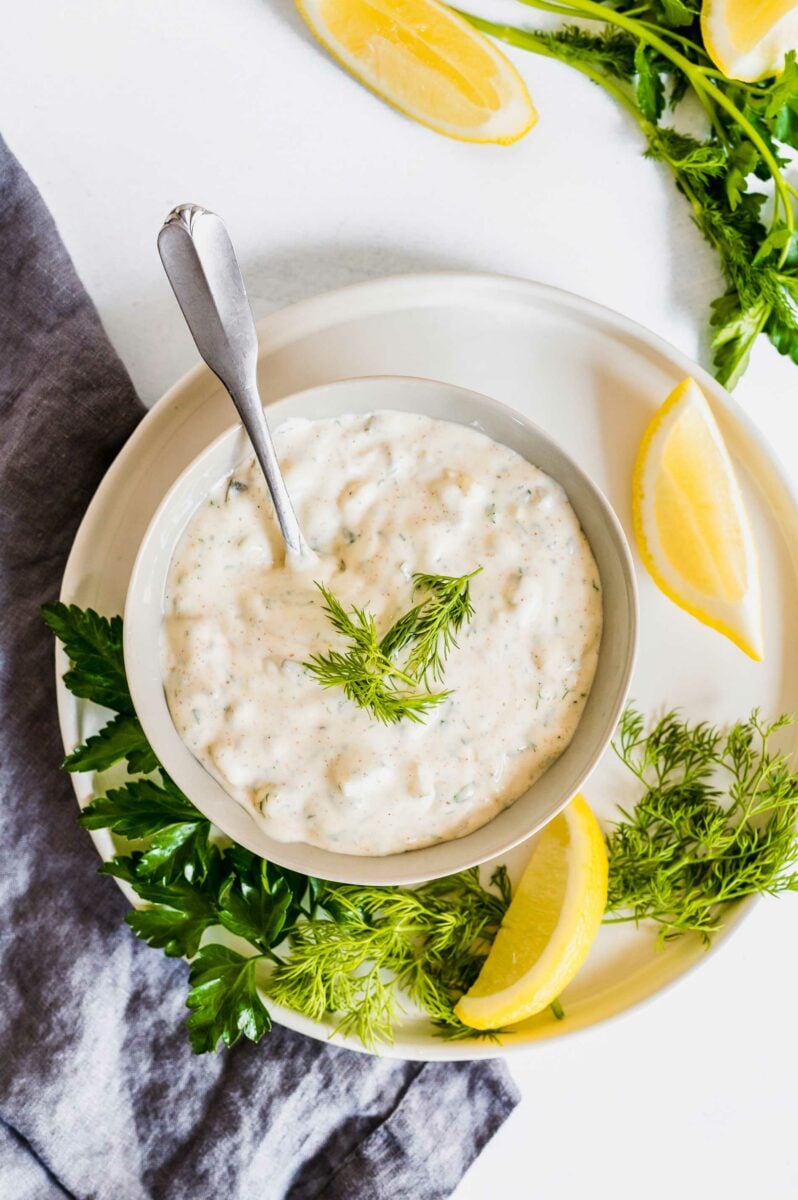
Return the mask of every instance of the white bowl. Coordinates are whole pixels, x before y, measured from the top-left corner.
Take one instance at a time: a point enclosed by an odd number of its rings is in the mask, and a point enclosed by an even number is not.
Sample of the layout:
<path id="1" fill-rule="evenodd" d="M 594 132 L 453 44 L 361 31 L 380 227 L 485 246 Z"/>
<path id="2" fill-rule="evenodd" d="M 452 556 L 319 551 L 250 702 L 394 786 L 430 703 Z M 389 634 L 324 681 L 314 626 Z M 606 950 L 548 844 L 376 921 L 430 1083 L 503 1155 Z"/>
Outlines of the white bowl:
<path id="1" fill-rule="evenodd" d="M 602 581 L 604 621 L 595 679 L 574 737 L 562 755 L 521 797 L 482 827 L 462 837 L 420 849 L 376 858 L 342 854 L 301 843 L 283 843 L 268 836 L 245 808 L 230 796 L 185 746 L 172 721 L 162 685 L 160 643 L 164 589 L 172 556 L 189 519 L 214 485 L 231 472 L 252 452 L 243 429 L 236 425 L 216 440 L 189 465 L 165 496 L 142 539 L 129 585 L 124 616 L 124 657 L 134 707 L 150 743 L 166 771 L 202 813 L 233 840 L 281 866 L 332 881 L 382 885 L 407 884 L 450 874 L 503 854 L 544 827 L 581 788 L 606 749 L 626 699 L 636 650 L 637 610 L 634 570 L 624 533 L 605 497 L 586 475 L 542 430 L 508 407 L 482 395 L 443 382 L 405 377 L 375 377 L 345 380 L 304 391 L 268 406 L 271 428 L 292 417 L 319 418 L 384 409 L 412 412 L 472 426 L 514 450 L 563 485 L 591 546 Z"/>

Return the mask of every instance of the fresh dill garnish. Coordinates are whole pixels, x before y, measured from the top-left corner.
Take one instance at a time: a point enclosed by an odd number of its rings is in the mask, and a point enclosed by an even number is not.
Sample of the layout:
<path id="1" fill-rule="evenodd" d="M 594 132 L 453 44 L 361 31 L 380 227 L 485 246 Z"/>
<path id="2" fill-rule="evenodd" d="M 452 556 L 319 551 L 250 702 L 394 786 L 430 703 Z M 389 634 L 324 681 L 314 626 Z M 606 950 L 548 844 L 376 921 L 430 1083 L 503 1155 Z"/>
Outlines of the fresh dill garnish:
<path id="1" fill-rule="evenodd" d="M 333 594 L 322 583 L 316 583 L 325 601 L 324 607 L 335 629 L 351 643 L 346 652 L 334 651 L 314 655 L 303 664 L 324 688 L 341 687 L 348 699 L 367 710 L 378 720 L 386 724 L 395 723 L 405 718 L 420 723 L 428 713 L 447 698 L 449 691 L 429 692 L 417 690 L 417 680 L 399 668 L 382 649 L 373 616 L 362 609 L 354 608 L 348 614 Z"/>
<path id="2" fill-rule="evenodd" d="M 470 581 L 481 568 L 460 577 L 416 573 L 413 577 L 413 592 L 427 592 L 426 598 L 400 617 L 382 637 L 378 636 L 374 617 L 364 609 L 353 607 L 349 612 L 323 583 L 315 583 L 324 598 L 324 608 L 335 630 L 350 643 L 346 651 L 334 651 L 314 655 L 303 664 L 324 688 L 341 687 L 347 697 L 383 723 L 395 723 L 405 718 L 419 723 L 451 694 L 448 690 L 426 691 L 428 674 L 440 682 L 445 658 L 456 645 L 455 635 L 475 614 L 470 597 Z M 412 646 L 406 663 L 400 667 L 395 657 L 408 646 Z"/>
<path id="3" fill-rule="evenodd" d="M 477 869 L 410 889 L 334 886 L 280 867 L 221 837 L 160 767 L 141 733 L 153 775 L 129 780 L 94 798 L 79 817 L 87 829 L 106 828 L 133 844 L 99 869 L 129 884 L 142 903 L 125 918 L 135 935 L 169 956 L 190 958 L 188 1031 L 195 1052 L 204 1053 L 245 1038 L 258 1042 L 272 1027 L 264 993 L 302 1012 L 337 1016 L 340 1029 L 359 1034 L 368 1045 L 390 1035 L 401 1005 L 400 991 L 425 1010 L 444 1037 L 493 1036 L 468 1030 L 454 1015 L 453 1005 L 476 977 L 511 897 L 505 868 L 495 871 L 490 889 L 482 887 Z M 65 644 L 71 663 L 64 682 L 78 696 L 128 714 L 132 709 L 121 652 L 122 619 L 107 620 L 90 610 L 56 605 L 47 607 L 46 620 Z M 370 653 L 377 637 L 366 613 L 346 614 L 330 596 L 330 611 L 338 629 Z M 130 754 L 130 739 L 109 733 L 103 740 L 102 770 Z M 71 755 L 67 765 L 96 769 L 94 746 Z M 242 950 L 229 948 L 215 936 L 220 927 L 241 940 Z"/>
<path id="4" fill-rule="evenodd" d="M 188 1027 L 193 1049 L 200 1054 L 245 1038 L 258 1042 L 272 1026 L 264 995 L 317 1020 L 333 1016 L 340 1031 L 355 1034 L 368 1046 L 391 1036 L 405 997 L 426 1012 L 438 1032 L 446 1038 L 496 1037 L 501 1031 L 474 1031 L 460 1023 L 453 1007 L 477 977 L 511 900 L 509 878 L 501 866 L 484 888 L 476 868 L 411 889 L 332 885 L 275 865 L 215 834 L 209 822 L 159 767 L 147 778 L 132 779 L 98 796 L 83 811 L 80 824 L 89 829 L 108 828 L 135 846 L 104 864 L 100 871 L 128 882 L 143 903 L 125 918 L 136 936 L 169 956 L 190 958 Z M 615 750 L 644 787 L 643 799 L 609 832 L 609 922 L 655 920 L 663 940 L 693 931 L 708 941 L 721 924 L 728 905 L 752 893 L 798 890 L 798 778 L 785 755 L 770 751 L 770 738 L 793 719 L 763 722 L 757 712 L 723 732 L 705 723 L 689 724 L 672 711 L 647 732 L 643 716 L 629 708 L 620 723 Z M 49 605 L 45 618 L 65 644 L 72 665 L 64 678 L 74 694 L 129 716 L 132 708 L 121 653 L 121 619 L 109 621 L 90 610 Z M 111 721 L 100 745 L 70 755 L 68 767 L 131 759 L 131 739 Z M 373 621 L 364 613 L 348 614 L 332 603 L 336 627 L 374 646 Z M 156 761 L 142 734 L 136 740 L 136 770 Z M 219 942 L 218 927 L 241 940 L 241 953 Z M 561 1020 L 562 1008 L 556 1000 L 551 1009 Z"/>
<path id="5" fill-rule="evenodd" d="M 711 304 L 715 377 L 732 388 L 744 372 L 755 340 L 763 332 L 780 352 L 798 362 L 798 192 L 785 171 L 798 144 L 798 59 L 794 50 L 787 53 L 783 71 L 775 77 L 752 83 L 729 79 L 716 68 L 703 43 L 698 0 L 522 0 L 524 7 L 558 15 L 566 23 L 559 28 L 538 30 L 498 23 L 463 12 L 463 16 L 481 30 L 519 48 L 564 62 L 604 89 L 636 121 L 645 140 L 647 156 L 665 164 L 690 207 L 695 225 L 717 254 L 726 292 Z M 706 132 L 700 139 L 677 130 L 665 118 L 688 95 L 704 112 Z M 772 188 L 772 203 L 768 202 L 763 183 Z"/>
<path id="6" fill-rule="evenodd" d="M 266 987 L 271 998 L 318 1021 L 332 1013 L 337 1019 L 336 1031 L 356 1034 L 366 1047 L 393 1038 L 394 1021 L 402 1009 L 402 993 L 424 1010 L 444 1037 L 495 1036 L 498 1031 L 478 1032 L 465 1027 L 453 1013 L 454 1004 L 476 979 L 510 901 L 510 884 L 504 867 L 495 870 L 489 890 L 481 885 L 477 868 L 420 885 L 416 888 L 327 885 L 319 898 L 326 915 L 298 924 L 292 934 L 290 955 L 276 968 Z"/>
<path id="7" fill-rule="evenodd" d="M 789 757 L 769 748 L 774 733 L 793 722 L 787 715 L 766 723 L 756 711 L 724 732 L 704 722 L 690 724 L 673 710 L 647 730 L 642 715 L 630 707 L 622 717 L 613 749 L 646 790 L 632 810 L 621 809 L 622 818 L 608 834 L 609 870 L 608 923 L 649 919 L 659 923 L 662 941 L 693 931 L 707 943 L 723 923 L 725 909 L 732 903 L 752 894 L 798 890 L 798 774 L 791 770 Z"/>
<path id="8" fill-rule="evenodd" d="M 470 622 L 474 614 L 470 596 L 470 581 L 483 569 L 480 567 L 470 573 L 457 577 L 418 573 L 413 575 L 414 593 L 428 593 L 428 598 L 413 610 L 417 614 L 412 635 L 413 644 L 406 665 L 407 672 L 424 683 L 428 674 L 438 681 L 442 680 L 445 657 L 457 646 L 456 635 L 465 623 Z"/>

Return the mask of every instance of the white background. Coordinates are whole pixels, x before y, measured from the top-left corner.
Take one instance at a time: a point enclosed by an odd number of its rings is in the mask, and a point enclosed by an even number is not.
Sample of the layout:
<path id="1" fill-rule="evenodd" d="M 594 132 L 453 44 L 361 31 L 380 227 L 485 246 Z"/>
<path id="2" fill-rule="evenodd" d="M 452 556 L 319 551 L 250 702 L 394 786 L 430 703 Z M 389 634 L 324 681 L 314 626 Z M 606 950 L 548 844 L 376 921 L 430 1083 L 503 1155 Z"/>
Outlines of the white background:
<path id="1" fill-rule="evenodd" d="M 706 364 L 706 305 L 722 289 L 715 262 L 690 222 L 687 207 L 659 167 L 640 158 L 640 138 L 623 114 L 590 83 L 556 63 L 515 54 L 541 115 L 531 136 L 513 148 L 475 147 L 442 139 L 400 117 L 347 78 L 310 39 L 289 0 L 86 0 L 30 0 L 5 6 L 0 61 L 0 129 L 44 195 L 104 322 L 144 401 L 151 404 L 197 358 L 155 255 L 155 234 L 167 211 L 178 202 L 196 201 L 223 214 L 237 245 L 257 317 L 296 299 L 360 279 L 435 268 L 495 271 L 538 279 L 582 293 L 639 320 Z M 798 899 L 763 900 L 732 940 L 673 991 L 612 1025 L 530 1050 L 512 1063 L 524 1100 L 458 1188 L 457 1200 L 502 1196 L 670 1200 L 670 1196 L 793 1197 L 798 1190 L 798 937 Z M 761 341 L 737 394 L 798 480 L 798 370 Z M 504 9 L 523 19 L 526 10 L 508 2 Z"/>

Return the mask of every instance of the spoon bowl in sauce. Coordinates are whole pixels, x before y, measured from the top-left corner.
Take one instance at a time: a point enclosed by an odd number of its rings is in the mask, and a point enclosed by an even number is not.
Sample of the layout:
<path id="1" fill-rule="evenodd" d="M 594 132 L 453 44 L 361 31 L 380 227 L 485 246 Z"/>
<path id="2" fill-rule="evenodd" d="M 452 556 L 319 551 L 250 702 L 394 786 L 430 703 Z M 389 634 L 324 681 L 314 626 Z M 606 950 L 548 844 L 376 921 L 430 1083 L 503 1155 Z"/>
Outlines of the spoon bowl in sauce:
<path id="1" fill-rule="evenodd" d="M 268 515 L 248 470 L 252 452 L 240 427 L 230 429 L 200 454 L 168 491 L 142 542 L 129 586 L 125 615 L 125 662 L 134 703 L 148 739 L 167 772 L 205 816 L 233 840 L 282 866 L 337 882 L 403 885 L 445 875 L 501 855 L 545 825 L 583 785 L 608 745 L 627 694 L 635 654 L 637 613 L 633 565 L 620 524 L 600 490 L 546 434 L 515 411 L 484 396 L 441 382 L 396 376 L 339 381 L 286 398 L 269 407 L 270 422 L 303 527 L 318 556 L 307 578 L 281 576 Z M 385 627 L 413 602 L 412 575 L 418 570 L 458 575 L 482 565 L 471 592 L 476 615 L 446 659 L 443 684 L 453 695 L 422 724 L 380 725 L 336 688 L 325 691 L 301 665 L 314 652 L 342 645 L 325 617 L 314 581 L 324 582 L 349 606 L 366 607 Z"/>

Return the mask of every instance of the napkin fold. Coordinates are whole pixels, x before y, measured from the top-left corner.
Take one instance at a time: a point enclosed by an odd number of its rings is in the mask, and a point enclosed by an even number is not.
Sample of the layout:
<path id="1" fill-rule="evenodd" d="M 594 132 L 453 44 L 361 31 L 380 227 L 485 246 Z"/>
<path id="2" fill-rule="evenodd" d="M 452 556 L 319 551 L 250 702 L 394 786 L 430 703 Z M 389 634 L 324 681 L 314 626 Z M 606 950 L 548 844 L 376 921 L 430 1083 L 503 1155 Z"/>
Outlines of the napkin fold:
<path id="1" fill-rule="evenodd" d="M 145 947 L 122 922 L 127 905 L 112 879 L 97 876 L 96 851 L 76 823 L 75 795 L 58 765 L 62 757 L 55 708 L 52 640 L 39 618 L 39 605 L 56 597 L 67 554 L 83 512 L 109 463 L 144 413 L 125 371 L 110 345 L 40 196 L 0 138 L 0 790 L 3 859 L 0 890 L 0 1196 L 15 1200 L 202 1200 L 219 1197 L 229 1200 L 435 1200 L 447 1196 L 517 1102 L 514 1085 L 500 1062 L 419 1064 L 359 1055 L 276 1027 L 257 1047 L 247 1042 L 217 1055 L 192 1056 L 184 1028 L 187 965 Z"/>

